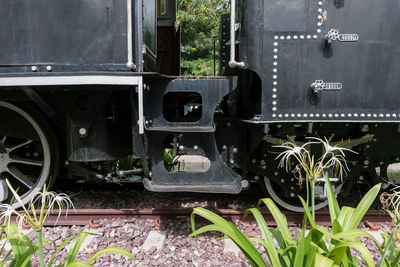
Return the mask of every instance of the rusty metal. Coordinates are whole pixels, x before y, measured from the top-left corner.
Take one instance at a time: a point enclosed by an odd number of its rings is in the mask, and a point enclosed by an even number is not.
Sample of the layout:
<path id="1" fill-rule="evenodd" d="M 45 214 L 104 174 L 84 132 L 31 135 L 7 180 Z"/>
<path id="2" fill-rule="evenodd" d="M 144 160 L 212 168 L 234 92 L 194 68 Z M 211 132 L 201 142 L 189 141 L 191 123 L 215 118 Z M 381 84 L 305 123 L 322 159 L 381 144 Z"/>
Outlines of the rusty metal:
<path id="1" fill-rule="evenodd" d="M 134 218 L 147 219 L 152 219 L 158 222 L 158 225 L 162 228 L 163 221 L 167 219 L 174 219 L 189 218 L 193 210 L 194 209 L 189 208 L 187 209 L 79 209 L 74 212 L 70 212 L 66 218 L 64 213 L 62 213 L 58 220 L 57 225 L 69 226 L 76 225 L 94 225 L 104 219 L 130 219 Z M 255 219 L 250 215 L 245 219 L 243 219 L 244 210 L 224 209 L 209 209 L 212 211 L 220 215 L 226 219 L 234 222 L 241 221 L 251 222 Z M 363 221 L 372 225 L 378 225 L 384 223 L 390 223 L 391 219 L 389 215 L 382 211 L 370 211 L 364 216 Z M 291 212 L 284 212 L 289 226 L 301 226 L 304 214 Z M 330 226 L 330 216 L 328 211 L 320 211 L 316 213 L 316 220 L 319 225 L 326 226 Z M 270 213 L 266 210 L 262 209 L 261 211 L 266 221 L 269 226 L 276 226 L 276 223 Z M 50 214 L 45 223 L 46 226 L 54 226 L 58 216 L 58 211 L 55 211 Z M 196 221 L 203 221 L 203 219 L 197 216 Z M 12 219 L 15 221 L 15 217 Z"/>

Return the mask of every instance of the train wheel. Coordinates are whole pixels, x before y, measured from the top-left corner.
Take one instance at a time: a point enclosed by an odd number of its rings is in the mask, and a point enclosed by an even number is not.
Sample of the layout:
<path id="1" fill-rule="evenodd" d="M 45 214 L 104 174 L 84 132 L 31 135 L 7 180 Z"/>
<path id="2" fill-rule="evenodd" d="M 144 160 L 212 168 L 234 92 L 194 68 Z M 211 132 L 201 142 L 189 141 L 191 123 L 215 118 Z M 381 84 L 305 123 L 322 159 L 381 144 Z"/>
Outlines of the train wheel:
<path id="1" fill-rule="evenodd" d="M 269 177 L 264 176 L 264 182 L 265 188 L 270 197 L 280 206 L 288 210 L 296 212 L 304 212 L 304 209 L 298 197 L 299 194 L 303 199 L 306 199 L 306 194 L 305 189 L 301 190 L 297 190 L 296 193 L 290 192 L 289 194 L 287 190 L 283 190 L 274 180 L 267 178 Z M 315 210 L 321 209 L 328 205 L 328 200 L 321 200 L 315 199 Z M 336 195 L 341 191 L 342 185 L 339 185 L 335 190 Z M 295 185 L 298 187 L 300 185 Z"/>
<path id="2" fill-rule="evenodd" d="M 41 115 L 35 111 L 27 108 L 23 109 L 13 104 L 0 101 L 0 116 L 1 120 L 0 125 L 0 201 L 3 203 L 10 203 L 12 199 L 12 195 L 5 182 L 6 178 L 18 192 L 24 204 L 28 203 L 36 193 L 40 191 L 45 183 L 53 182 L 56 177 L 58 169 L 58 148 L 55 136 L 49 125 Z M 12 205 L 16 208 L 21 205 L 15 201 Z"/>

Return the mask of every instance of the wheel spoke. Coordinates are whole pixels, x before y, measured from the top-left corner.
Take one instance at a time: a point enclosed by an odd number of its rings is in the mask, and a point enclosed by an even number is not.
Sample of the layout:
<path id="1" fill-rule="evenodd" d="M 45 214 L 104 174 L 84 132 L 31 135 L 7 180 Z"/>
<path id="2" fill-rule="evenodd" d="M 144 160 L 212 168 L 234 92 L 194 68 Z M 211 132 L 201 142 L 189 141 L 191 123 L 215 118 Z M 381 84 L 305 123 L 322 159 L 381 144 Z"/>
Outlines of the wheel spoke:
<path id="1" fill-rule="evenodd" d="M 32 140 L 28 140 L 24 142 L 13 147 L 9 148 L 8 149 L 9 152 L 11 152 L 17 149 L 29 144 L 33 142 Z"/>
<path id="2" fill-rule="evenodd" d="M 17 157 L 19 158 L 12 158 L 10 159 L 10 163 L 17 163 L 24 164 L 28 165 L 41 166 L 43 165 L 43 161 L 29 159 L 21 158 Z"/>
<path id="3" fill-rule="evenodd" d="M 10 167 L 7 172 L 10 174 L 16 179 L 30 189 L 32 189 L 34 185 L 34 183 L 24 174 L 18 169 L 14 167 Z"/>

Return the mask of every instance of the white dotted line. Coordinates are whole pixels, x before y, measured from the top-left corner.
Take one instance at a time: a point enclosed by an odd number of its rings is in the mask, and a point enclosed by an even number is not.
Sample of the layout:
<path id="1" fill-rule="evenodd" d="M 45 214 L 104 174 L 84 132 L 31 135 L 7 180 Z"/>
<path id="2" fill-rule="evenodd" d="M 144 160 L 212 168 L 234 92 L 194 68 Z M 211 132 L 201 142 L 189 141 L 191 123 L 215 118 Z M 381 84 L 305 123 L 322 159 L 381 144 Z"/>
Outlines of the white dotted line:
<path id="1" fill-rule="evenodd" d="M 340 118 L 338 117 L 345 118 L 396 118 L 400 118 L 400 114 L 394 114 L 385 113 L 387 114 L 379 113 L 381 114 L 373 113 L 347 113 L 349 114 L 341 113 L 331 113 L 325 114 L 327 113 L 319 114 L 312 114 L 303 113 L 305 114 L 296 113 L 298 114 L 292 113 L 288 114 L 288 113 L 284 114 L 273 114 L 272 117 L 275 118 L 306 118 L 310 117 L 311 118 Z"/>
<path id="2" fill-rule="evenodd" d="M 321 32 L 320 28 L 323 24 L 326 19 L 326 12 L 322 8 L 323 4 L 322 0 L 317 3 L 319 7 L 317 11 L 318 15 L 318 20 L 317 25 L 318 27 L 316 31 L 317 34 L 312 35 L 292 35 L 294 36 L 288 35 L 287 36 L 281 35 L 282 36 L 275 35 L 273 45 L 273 67 L 272 71 L 273 73 L 272 80 L 273 78 L 272 97 L 272 111 L 275 112 L 277 111 L 277 94 L 278 88 L 277 90 L 278 84 L 277 80 L 278 78 L 278 52 L 279 40 L 283 41 L 286 40 L 302 40 L 306 39 L 309 40 L 313 39 L 316 40 Z M 277 116 L 276 114 L 273 114 L 273 118 Z"/>

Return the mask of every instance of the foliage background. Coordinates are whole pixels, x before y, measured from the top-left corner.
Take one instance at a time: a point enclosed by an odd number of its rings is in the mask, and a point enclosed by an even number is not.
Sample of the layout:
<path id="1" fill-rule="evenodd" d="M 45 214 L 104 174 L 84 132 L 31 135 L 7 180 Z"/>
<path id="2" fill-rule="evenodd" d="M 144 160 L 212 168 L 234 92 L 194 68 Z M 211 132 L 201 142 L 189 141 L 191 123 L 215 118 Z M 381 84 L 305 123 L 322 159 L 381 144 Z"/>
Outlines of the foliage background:
<path id="1" fill-rule="evenodd" d="M 213 76 L 213 36 L 219 36 L 220 17 L 222 14 L 229 13 L 229 9 L 227 9 L 229 0 L 178 0 L 178 9 L 177 22 L 181 27 L 181 71 L 182 75 L 193 76 Z M 218 71 L 219 62 L 218 57 L 219 44 L 217 38 L 216 45 L 216 70 Z"/>

